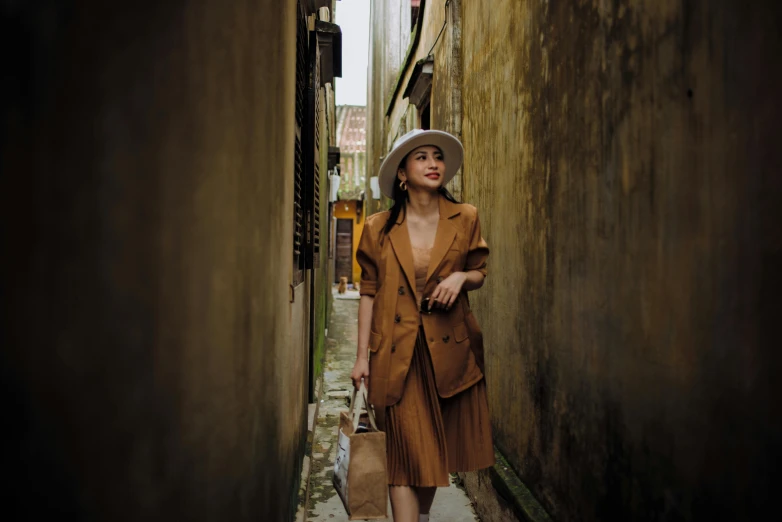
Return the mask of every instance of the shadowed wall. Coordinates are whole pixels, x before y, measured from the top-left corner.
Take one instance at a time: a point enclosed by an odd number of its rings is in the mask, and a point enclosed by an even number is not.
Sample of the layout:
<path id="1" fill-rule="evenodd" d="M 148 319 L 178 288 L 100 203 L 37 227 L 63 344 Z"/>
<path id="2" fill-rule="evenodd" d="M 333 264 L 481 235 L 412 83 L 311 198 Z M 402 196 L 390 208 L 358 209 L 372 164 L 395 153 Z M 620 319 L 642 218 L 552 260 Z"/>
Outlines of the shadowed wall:
<path id="1" fill-rule="evenodd" d="M 486 336 L 488 382 L 497 445 L 556 520 L 667 520 L 754 519 L 773 505 L 771 495 L 781 443 L 778 322 L 782 233 L 780 121 L 782 117 L 779 31 L 782 9 L 774 2 L 685 1 L 541 2 L 507 0 L 463 2 L 464 199 L 480 208 L 484 234 L 492 250 L 488 282 L 472 299 Z"/>
<path id="2" fill-rule="evenodd" d="M 8 3 L 0 9 L 4 72 L 0 119 L 3 268 L 2 378 L 7 442 L 3 450 L 6 509 L 24 511 L 19 520 L 64 515 L 87 520 L 286 520 L 292 513 L 306 426 L 307 354 L 305 341 L 292 342 L 290 331 L 302 332 L 307 291 L 297 292 L 297 309 L 288 306 L 292 243 L 292 200 L 295 37 L 295 1 L 190 1 L 115 3 L 77 1 Z"/>

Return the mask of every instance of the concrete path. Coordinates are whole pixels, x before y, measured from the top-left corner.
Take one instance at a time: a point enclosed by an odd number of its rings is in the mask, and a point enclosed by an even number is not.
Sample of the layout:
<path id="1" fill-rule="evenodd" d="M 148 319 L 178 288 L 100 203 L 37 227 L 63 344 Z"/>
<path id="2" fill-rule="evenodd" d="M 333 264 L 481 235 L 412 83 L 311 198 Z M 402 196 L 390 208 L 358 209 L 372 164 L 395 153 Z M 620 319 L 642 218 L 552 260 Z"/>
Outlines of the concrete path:
<path id="1" fill-rule="evenodd" d="M 347 516 L 341 502 L 332 485 L 332 468 L 335 456 L 337 427 L 340 411 L 346 411 L 351 387 L 350 374 L 354 362 L 357 339 L 357 323 L 358 301 L 354 299 L 337 298 L 336 291 L 332 315 L 328 332 L 321 397 L 315 422 L 311 453 L 308 501 L 306 512 L 300 513 L 300 521 L 348 521 Z M 450 488 L 439 488 L 431 513 L 430 522 L 474 522 L 478 519 L 466 494 L 454 484 Z M 391 509 L 389 504 L 388 513 L 391 521 Z"/>

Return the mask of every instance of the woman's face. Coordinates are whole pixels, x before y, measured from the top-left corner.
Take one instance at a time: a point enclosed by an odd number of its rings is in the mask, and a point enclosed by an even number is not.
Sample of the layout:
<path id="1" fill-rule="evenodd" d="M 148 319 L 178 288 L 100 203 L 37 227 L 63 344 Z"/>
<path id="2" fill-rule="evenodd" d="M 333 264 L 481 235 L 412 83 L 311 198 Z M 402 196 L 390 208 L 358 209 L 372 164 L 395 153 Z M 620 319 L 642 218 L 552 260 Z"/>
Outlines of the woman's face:
<path id="1" fill-rule="evenodd" d="M 442 153 L 438 147 L 432 146 L 423 146 L 413 150 L 407 157 L 404 163 L 404 169 L 400 168 L 398 172 L 399 181 L 406 181 L 409 190 L 416 190 L 435 191 L 442 186 L 445 169 L 445 165 Z"/>

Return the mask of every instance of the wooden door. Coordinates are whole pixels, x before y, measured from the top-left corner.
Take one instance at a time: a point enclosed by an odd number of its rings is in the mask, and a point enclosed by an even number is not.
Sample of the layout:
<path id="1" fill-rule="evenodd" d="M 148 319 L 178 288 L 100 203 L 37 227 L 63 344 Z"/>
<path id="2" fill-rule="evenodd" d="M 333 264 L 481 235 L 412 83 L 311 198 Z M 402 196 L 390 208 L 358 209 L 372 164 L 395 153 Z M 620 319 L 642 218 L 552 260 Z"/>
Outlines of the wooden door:
<path id="1" fill-rule="evenodd" d="M 339 283 L 340 277 L 347 277 L 349 283 L 353 283 L 352 274 L 352 259 L 353 255 L 352 251 L 353 241 L 353 219 L 337 219 L 335 279 L 335 283 Z"/>

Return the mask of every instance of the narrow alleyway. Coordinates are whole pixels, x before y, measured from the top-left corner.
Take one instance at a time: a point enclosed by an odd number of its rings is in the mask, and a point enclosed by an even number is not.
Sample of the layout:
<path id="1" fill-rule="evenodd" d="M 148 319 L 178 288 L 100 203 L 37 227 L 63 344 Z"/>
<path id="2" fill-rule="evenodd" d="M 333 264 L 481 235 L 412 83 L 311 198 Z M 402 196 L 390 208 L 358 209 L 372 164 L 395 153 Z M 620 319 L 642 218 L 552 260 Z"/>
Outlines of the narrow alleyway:
<path id="1" fill-rule="evenodd" d="M 357 321 L 358 303 L 357 296 L 338 296 L 336 293 L 329 327 L 320 400 L 312 445 L 311 475 L 309 479 L 309 498 L 305 520 L 302 512 L 298 519 L 316 522 L 348 520 L 339 498 L 332 486 L 331 477 L 336 448 L 335 442 L 339 412 L 347 409 L 350 391 L 350 373 L 354 362 L 357 337 Z M 429 518 L 433 522 L 472 522 L 479 520 L 465 492 L 456 485 L 452 476 L 452 487 L 439 489 Z M 391 509 L 389 504 L 388 511 L 390 521 Z"/>
<path id="2" fill-rule="evenodd" d="M 448 154 L 444 189 L 479 212 L 469 230 L 456 231 L 440 266 L 454 273 L 472 266 L 473 236 L 489 244 L 488 276 L 461 315 L 453 314 L 443 351 L 460 342 L 460 360 L 481 354 L 497 465 L 461 476 L 436 494 L 432 521 L 551 522 L 763 520 L 779 506 L 773 485 L 782 455 L 782 354 L 778 324 L 782 310 L 782 158 L 782 2 L 628 0 L 551 2 L 528 0 L 292 0 L 137 2 L 68 0 L 0 2 L 3 78 L 0 82 L 0 289 L 0 385 L 4 400 L 4 519 L 136 522 L 346 521 L 347 517 L 331 483 L 340 410 L 346 410 L 357 337 L 357 295 L 333 296 L 333 281 L 363 284 L 356 253 L 367 223 L 392 204 L 382 166 L 397 140 L 413 130 L 445 131 L 460 141 L 462 155 Z M 392 263 L 411 261 L 385 246 L 379 256 Z M 404 335 L 410 324 L 388 325 L 384 336 Z M 468 222 L 462 206 L 451 224 Z"/>

